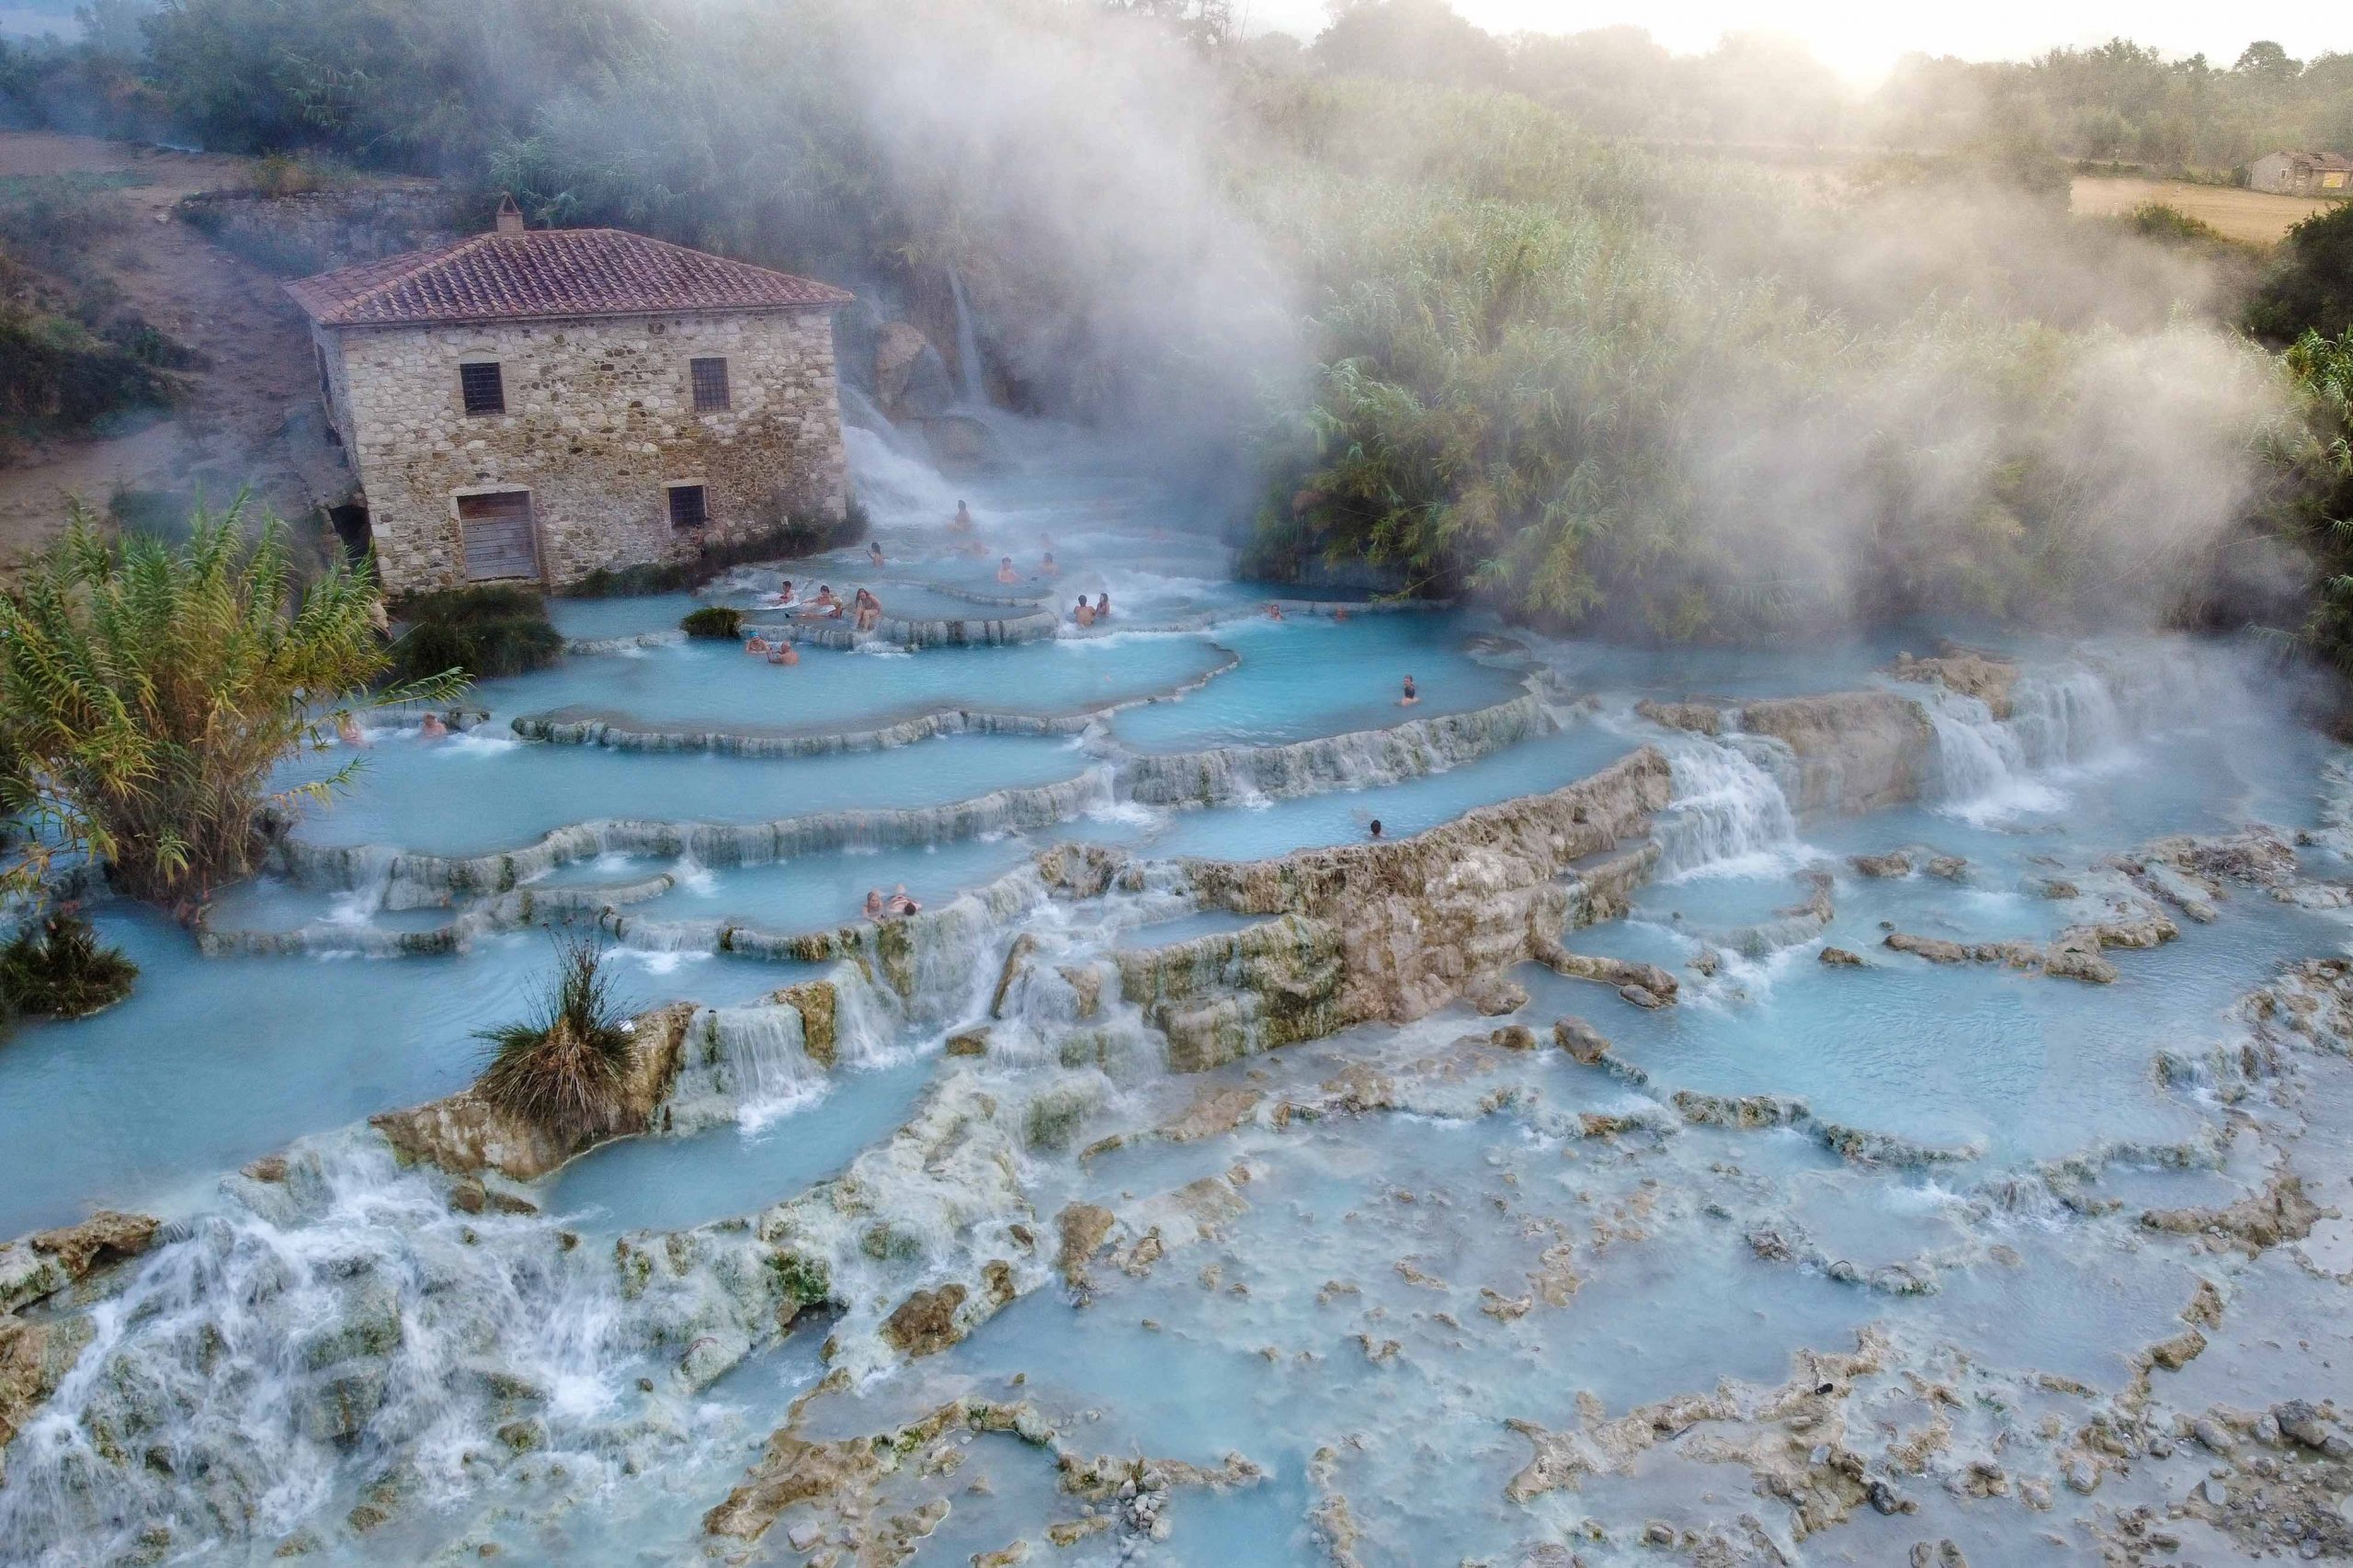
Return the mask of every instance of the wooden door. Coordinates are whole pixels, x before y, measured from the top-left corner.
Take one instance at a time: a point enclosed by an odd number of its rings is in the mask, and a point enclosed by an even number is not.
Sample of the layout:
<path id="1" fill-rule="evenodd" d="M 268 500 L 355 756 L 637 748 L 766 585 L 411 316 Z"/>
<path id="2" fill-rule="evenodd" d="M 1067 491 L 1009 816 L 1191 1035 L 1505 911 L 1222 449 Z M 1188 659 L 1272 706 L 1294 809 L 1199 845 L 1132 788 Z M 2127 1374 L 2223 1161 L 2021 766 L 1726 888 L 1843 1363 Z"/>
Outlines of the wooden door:
<path id="1" fill-rule="evenodd" d="M 530 492 L 519 490 L 460 497 L 458 502 L 466 579 L 472 581 L 539 577 L 539 573 Z"/>

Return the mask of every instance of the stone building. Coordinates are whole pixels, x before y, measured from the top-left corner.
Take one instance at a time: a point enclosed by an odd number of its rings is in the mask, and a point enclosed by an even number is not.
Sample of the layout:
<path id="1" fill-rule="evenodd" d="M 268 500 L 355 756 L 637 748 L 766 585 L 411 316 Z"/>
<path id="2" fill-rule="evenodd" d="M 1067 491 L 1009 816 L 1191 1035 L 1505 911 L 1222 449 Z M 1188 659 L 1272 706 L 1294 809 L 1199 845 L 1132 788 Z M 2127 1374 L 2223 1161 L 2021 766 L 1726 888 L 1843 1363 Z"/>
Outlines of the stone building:
<path id="1" fill-rule="evenodd" d="M 753 539 L 793 520 L 836 523 L 848 505 L 831 316 L 851 295 L 824 284 L 609 229 L 529 231 L 509 201 L 493 230 L 449 244 L 324 273 L 287 286 L 310 319 L 328 419 L 356 473 L 385 587 L 397 594 L 503 578 L 563 585 L 596 569 L 688 559 L 719 542 Z"/>
<path id="2" fill-rule="evenodd" d="M 2249 169 L 2249 187 L 2258 190 L 2294 195 L 2353 195 L 2353 161 L 2337 153 L 2304 151 L 2276 152 L 2256 160 Z"/>

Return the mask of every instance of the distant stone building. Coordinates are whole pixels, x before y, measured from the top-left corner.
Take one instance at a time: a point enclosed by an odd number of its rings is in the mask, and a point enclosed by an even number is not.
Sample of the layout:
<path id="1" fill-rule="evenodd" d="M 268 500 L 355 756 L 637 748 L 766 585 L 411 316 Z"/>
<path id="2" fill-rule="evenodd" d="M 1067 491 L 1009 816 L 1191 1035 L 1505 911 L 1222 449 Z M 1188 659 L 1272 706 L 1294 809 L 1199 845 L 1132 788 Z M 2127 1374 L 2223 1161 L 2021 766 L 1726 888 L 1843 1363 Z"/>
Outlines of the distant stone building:
<path id="1" fill-rule="evenodd" d="M 327 272 L 287 286 L 310 318 L 328 419 L 355 469 L 386 589 L 401 593 L 505 578 L 565 585 L 595 570 L 689 558 L 713 542 L 756 537 L 792 517 L 837 522 L 848 502 L 830 315 L 852 296 L 827 285 L 609 229 L 528 231 L 510 201 L 493 230 L 447 245 Z"/>
<path id="2" fill-rule="evenodd" d="M 2258 159 L 2250 167 L 2249 187 L 2256 190 L 2293 195 L 2353 195 L 2353 161 L 2336 153 L 2306 152 L 2276 152 Z"/>

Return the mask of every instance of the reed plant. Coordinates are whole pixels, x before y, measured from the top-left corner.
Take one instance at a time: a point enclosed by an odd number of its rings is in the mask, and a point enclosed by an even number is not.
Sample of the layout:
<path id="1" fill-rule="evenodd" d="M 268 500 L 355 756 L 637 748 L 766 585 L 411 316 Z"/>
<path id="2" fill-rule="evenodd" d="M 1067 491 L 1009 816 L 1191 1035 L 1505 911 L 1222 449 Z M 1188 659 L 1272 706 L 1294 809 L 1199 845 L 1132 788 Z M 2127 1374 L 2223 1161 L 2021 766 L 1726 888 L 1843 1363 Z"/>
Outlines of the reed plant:
<path id="1" fill-rule="evenodd" d="M 271 770 L 303 749 L 324 749 L 357 709 L 451 697 L 463 683 L 452 675 L 377 688 L 388 659 L 372 623 L 378 602 L 372 574 L 337 561 L 298 588 L 286 524 L 266 517 L 249 538 L 243 498 L 217 515 L 199 509 L 181 544 L 138 534 L 109 541 L 78 502 L 70 506 L 66 533 L 32 562 L 17 589 L 0 597 L 0 812 L 17 819 L 22 832 L 0 864 L 0 892 L 36 892 L 59 858 L 83 852 L 105 863 L 118 891 L 191 913 L 214 886 L 252 869 L 265 809 L 304 797 L 324 802 L 350 782 L 358 763 L 287 790 L 270 788 Z"/>

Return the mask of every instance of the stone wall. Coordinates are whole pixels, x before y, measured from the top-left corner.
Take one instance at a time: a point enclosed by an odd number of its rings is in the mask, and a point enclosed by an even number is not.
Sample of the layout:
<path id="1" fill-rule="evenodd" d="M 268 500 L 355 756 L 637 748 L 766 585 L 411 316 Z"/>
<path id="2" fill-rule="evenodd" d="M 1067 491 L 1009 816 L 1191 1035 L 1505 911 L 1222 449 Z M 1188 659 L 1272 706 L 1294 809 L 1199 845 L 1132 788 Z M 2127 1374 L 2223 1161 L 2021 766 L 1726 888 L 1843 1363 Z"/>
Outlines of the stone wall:
<path id="1" fill-rule="evenodd" d="M 543 575 L 561 585 L 597 569 L 690 558 L 702 545 L 760 534 L 793 516 L 837 522 L 848 503 L 829 316 L 820 310 L 418 328 L 343 328 L 322 334 L 337 422 L 366 493 L 379 560 L 388 588 L 404 593 L 462 583 L 456 498 L 463 493 L 522 487 L 532 493 Z M 469 416 L 462 409 L 458 365 L 484 359 L 501 363 L 507 414 Z M 694 413 L 688 361 L 705 356 L 728 359 L 732 408 L 726 412 Z M 672 528 L 665 487 L 676 481 L 705 484 L 710 521 L 699 529 Z"/>

